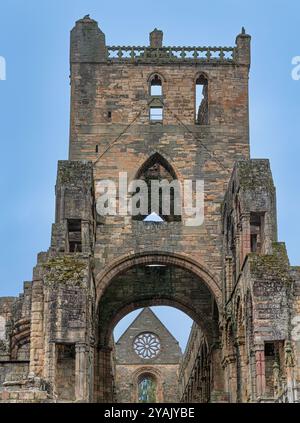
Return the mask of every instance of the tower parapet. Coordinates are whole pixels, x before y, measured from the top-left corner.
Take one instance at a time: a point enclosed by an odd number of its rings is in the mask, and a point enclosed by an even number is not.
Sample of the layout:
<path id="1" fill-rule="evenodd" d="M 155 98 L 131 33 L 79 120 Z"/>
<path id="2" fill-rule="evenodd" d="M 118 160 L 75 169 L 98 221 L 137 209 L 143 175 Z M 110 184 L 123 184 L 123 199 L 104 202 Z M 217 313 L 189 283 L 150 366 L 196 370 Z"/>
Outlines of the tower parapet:
<path id="1" fill-rule="evenodd" d="M 236 54 L 235 58 L 237 63 L 242 65 L 246 65 L 250 66 L 251 62 L 251 37 L 248 33 L 247 35 L 244 27 L 242 27 L 241 33 L 237 36 L 236 41 Z"/>
<path id="2" fill-rule="evenodd" d="M 100 29 L 96 20 L 91 19 L 89 15 L 86 15 L 84 18 L 77 21 L 75 26 L 71 32 L 71 36 L 70 59 L 71 63 L 84 62 L 82 63 L 95 62 L 100 62 L 106 59 L 105 35 Z"/>
<path id="3" fill-rule="evenodd" d="M 251 36 L 246 33 L 244 27 L 237 37 L 235 46 L 163 46 L 163 31 L 155 29 L 149 34 L 150 46 L 129 46 L 119 45 L 106 46 L 105 35 L 99 27 L 97 21 L 91 19 L 88 14 L 82 19 L 78 20 L 71 32 L 71 50 L 70 59 L 71 63 L 92 63 L 111 62 L 128 63 L 132 62 L 143 63 L 149 63 L 156 62 L 161 60 L 165 63 L 176 63 L 181 62 L 195 64 L 217 63 L 230 64 L 250 65 L 250 50 Z"/>

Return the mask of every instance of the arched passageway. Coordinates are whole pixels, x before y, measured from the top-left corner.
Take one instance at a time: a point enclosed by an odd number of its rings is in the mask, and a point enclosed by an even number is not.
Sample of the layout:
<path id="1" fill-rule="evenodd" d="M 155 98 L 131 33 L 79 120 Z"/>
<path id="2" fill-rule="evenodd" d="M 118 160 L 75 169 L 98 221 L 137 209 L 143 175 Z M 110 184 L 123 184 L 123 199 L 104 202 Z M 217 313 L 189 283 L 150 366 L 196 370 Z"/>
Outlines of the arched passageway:
<path id="1" fill-rule="evenodd" d="M 182 257 L 169 255 L 155 254 L 141 255 L 120 260 L 117 264 L 104 272 L 97 279 L 97 314 L 95 332 L 96 346 L 94 380 L 94 395 L 95 401 L 108 402 L 114 400 L 114 382 L 113 378 L 114 352 L 114 342 L 112 336 L 113 330 L 117 323 L 127 314 L 135 309 L 157 305 L 165 305 L 174 307 L 184 312 L 191 317 L 201 330 L 207 348 L 209 352 L 211 369 L 208 374 L 214 373 L 215 377 L 210 382 L 220 386 L 221 380 L 221 369 L 214 371 L 213 367 L 219 366 L 219 326 L 218 294 L 218 287 L 211 274 L 205 271 L 203 267 Z M 208 386 L 207 392 L 213 390 L 215 386 Z"/>

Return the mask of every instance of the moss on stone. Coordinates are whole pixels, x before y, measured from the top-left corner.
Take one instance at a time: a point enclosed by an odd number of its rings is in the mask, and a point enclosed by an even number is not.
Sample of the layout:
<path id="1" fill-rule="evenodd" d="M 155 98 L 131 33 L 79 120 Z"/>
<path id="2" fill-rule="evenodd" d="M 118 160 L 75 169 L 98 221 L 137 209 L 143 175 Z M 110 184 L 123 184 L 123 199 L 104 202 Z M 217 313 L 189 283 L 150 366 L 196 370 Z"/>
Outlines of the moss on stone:
<path id="1" fill-rule="evenodd" d="M 45 270 L 44 279 L 46 284 L 51 285 L 59 284 L 63 284 L 75 286 L 84 287 L 83 281 L 86 271 L 87 266 L 86 262 L 81 259 L 78 255 L 68 256 L 67 255 L 52 258 L 42 265 Z"/>
<path id="2" fill-rule="evenodd" d="M 268 278 L 271 276 L 279 280 L 286 281 L 290 281 L 289 266 L 289 262 L 285 246 L 285 244 L 281 243 L 273 243 L 273 254 L 265 255 L 253 253 L 250 254 L 250 260 L 251 272 L 256 274 L 258 277 L 263 278 L 264 276 L 268 276 Z"/>
<path id="3" fill-rule="evenodd" d="M 92 180 L 92 166 L 91 162 L 70 162 L 60 161 L 58 169 L 58 181 L 63 185 L 78 185 L 79 182 L 80 186 L 84 180 Z"/>
<path id="4" fill-rule="evenodd" d="M 238 173 L 240 186 L 245 189 L 254 191 L 261 187 L 270 191 L 274 191 L 274 186 L 269 166 L 269 162 L 266 160 L 250 160 L 248 161 L 242 161 L 238 162 Z"/>

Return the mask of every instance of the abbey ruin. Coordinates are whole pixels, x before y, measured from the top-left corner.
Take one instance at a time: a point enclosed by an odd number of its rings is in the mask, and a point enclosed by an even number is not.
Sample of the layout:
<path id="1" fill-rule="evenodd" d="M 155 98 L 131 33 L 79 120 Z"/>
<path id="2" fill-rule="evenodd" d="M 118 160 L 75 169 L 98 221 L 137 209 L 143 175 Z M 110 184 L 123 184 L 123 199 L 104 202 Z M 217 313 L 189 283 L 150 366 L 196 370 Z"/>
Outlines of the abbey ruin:
<path id="1" fill-rule="evenodd" d="M 138 401 L 143 398 L 166 402 L 175 379 L 178 390 L 170 397 L 177 402 L 253 402 L 300 402 L 300 268 L 290 265 L 285 245 L 277 239 L 276 194 L 268 159 L 250 159 L 248 100 L 251 37 L 242 29 L 233 47 L 164 47 L 162 30 L 156 29 L 150 33 L 150 43 L 146 46 L 109 46 L 96 21 L 86 16 L 77 22 L 71 33 L 70 57 L 71 75 L 71 101 L 69 159 L 58 162 L 56 189 L 56 212 L 48 251 L 39 253 L 32 280 L 24 283 L 24 291 L 19 297 L 0 298 L 0 402 L 97 402 Z M 187 226 L 185 214 L 165 216 L 158 222 L 122 215 L 102 216 L 97 212 L 98 182 L 102 180 L 118 180 L 120 172 L 127 172 L 129 180 L 204 180 L 204 223 L 200 226 Z M 138 372 L 130 368 L 134 379 L 119 378 L 117 372 L 125 353 L 113 340 L 113 328 L 130 311 L 155 305 L 173 306 L 186 313 L 194 322 L 186 351 L 181 356 L 175 341 L 170 338 L 168 354 L 162 355 L 163 338 L 169 339 L 164 330 L 138 326 L 126 351 L 139 362 Z M 146 379 L 150 390 L 145 398 L 144 381 L 138 396 L 138 384 Z M 197 104 L 196 95 L 200 89 L 201 101 Z"/>

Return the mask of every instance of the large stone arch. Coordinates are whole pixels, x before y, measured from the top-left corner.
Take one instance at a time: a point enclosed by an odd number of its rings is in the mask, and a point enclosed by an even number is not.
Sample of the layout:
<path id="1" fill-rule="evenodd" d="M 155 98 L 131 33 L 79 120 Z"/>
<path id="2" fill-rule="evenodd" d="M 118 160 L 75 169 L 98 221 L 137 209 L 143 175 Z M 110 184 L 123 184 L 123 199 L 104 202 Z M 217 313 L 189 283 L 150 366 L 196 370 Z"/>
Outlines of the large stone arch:
<path id="1" fill-rule="evenodd" d="M 163 163 L 168 166 L 171 170 L 174 176 L 174 178 L 181 182 L 185 181 L 184 180 L 184 176 L 180 170 L 177 163 L 167 152 L 162 149 L 158 148 L 153 149 L 148 147 L 146 150 L 140 153 L 135 164 L 135 171 L 130 173 L 129 178 L 130 181 L 139 177 L 140 174 L 145 165 L 155 157 L 160 157 Z"/>
<path id="2" fill-rule="evenodd" d="M 95 401 L 110 401 L 112 397 L 111 389 L 112 383 L 111 354 L 113 350 L 112 339 L 113 328 L 120 319 L 134 309 L 154 305 L 170 305 L 188 314 L 201 328 L 211 348 L 219 340 L 219 331 L 218 318 L 221 308 L 221 291 L 216 278 L 205 266 L 194 259 L 182 254 L 153 251 L 125 255 L 113 261 L 95 276 L 96 290 L 96 303 L 97 309 L 95 330 L 95 339 L 97 347 L 97 354 L 95 358 Z"/>
<path id="3" fill-rule="evenodd" d="M 178 309 L 186 314 L 200 327 L 209 343 L 212 344 L 214 338 L 213 334 L 217 337 L 216 333 L 217 329 L 216 325 L 210 320 L 209 316 L 207 316 L 201 311 L 196 312 L 195 310 L 191 308 L 189 304 L 166 298 L 163 297 L 158 299 L 150 299 L 142 301 L 136 301 L 132 300 L 128 303 L 124 305 L 120 308 L 114 310 L 115 316 L 105 325 L 104 332 L 100 339 L 100 343 L 104 345 L 108 345 L 110 341 L 112 332 L 114 328 L 121 319 L 131 312 L 141 308 L 152 306 L 169 306 Z"/>
<path id="4" fill-rule="evenodd" d="M 114 278 L 125 271 L 137 265 L 152 265 L 154 264 L 175 266 L 189 271 L 200 278 L 210 291 L 214 297 L 219 312 L 221 311 L 222 299 L 222 292 L 217 277 L 202 264 L 189 256 L 182 254 L 158 251 L 152 251 L 150 252 L 144 252 L 133 254 L 127 254 L 118 258 L 112 262 L 96 275 L 95 279 L 96 285 L 96 303 L 98 304 L 102 294 Z"/>

